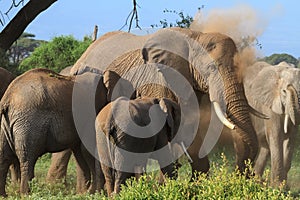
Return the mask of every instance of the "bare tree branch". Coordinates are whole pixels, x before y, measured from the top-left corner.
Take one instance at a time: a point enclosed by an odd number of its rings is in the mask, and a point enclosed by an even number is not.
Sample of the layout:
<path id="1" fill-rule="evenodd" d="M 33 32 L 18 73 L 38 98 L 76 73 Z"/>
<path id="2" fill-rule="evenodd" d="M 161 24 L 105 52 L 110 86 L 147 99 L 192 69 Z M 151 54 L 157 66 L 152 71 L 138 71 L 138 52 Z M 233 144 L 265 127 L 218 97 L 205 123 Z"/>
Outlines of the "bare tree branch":
<path id="1" fill-rule="evenodd" d="M 13 42 L 17 40 L 24 31 L 29 24 L 42 12 L 45 10 L 55 2 L 58 0 L 30 0 L 16 15 L 8 24 L 2 31 L 0 34 L 0 49 L 7 51 L 13 43 Z M 19 5 L 14 2 L 13 5 Z"/>
<path id="2" fill-rule="evenodd" d="M 141 7 L 137 4 L 136 0 L 133 0 L 133 9 L 129 14 L 126 19 L 125 24 L 118 30 L 122 30 L 126 25 L 127 27 L 128 23 L 129 17 L 130 19 L 129 25 L 128 32 L 130 32 L 132 26 L 133 20 L 134 18 L 136 23 L 136 28 L 142 29 L 141 28 L 138 23 L 139 19 L 138 21 L 138 16 L 137 7 L 139 7 L 139 8 Z"/>

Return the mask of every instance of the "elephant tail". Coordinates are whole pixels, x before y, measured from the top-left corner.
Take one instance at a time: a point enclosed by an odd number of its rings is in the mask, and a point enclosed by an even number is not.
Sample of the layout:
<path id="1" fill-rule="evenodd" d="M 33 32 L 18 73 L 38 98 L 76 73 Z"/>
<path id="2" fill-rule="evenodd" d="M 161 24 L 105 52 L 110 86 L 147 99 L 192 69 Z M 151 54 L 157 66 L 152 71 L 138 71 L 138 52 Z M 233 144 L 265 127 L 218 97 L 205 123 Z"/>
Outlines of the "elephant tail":
<path id="1" fill-rule="evenodd" d="M 13 138 L 12 127 L 10 125 L 10 121 L 8 115 L 8 107 L 1 106 L 0 120 L 1 128 L 1 133 L 2 131 L 5 135 L 7 141 L 12 151 L 15 152 L 14 137 Z"/>

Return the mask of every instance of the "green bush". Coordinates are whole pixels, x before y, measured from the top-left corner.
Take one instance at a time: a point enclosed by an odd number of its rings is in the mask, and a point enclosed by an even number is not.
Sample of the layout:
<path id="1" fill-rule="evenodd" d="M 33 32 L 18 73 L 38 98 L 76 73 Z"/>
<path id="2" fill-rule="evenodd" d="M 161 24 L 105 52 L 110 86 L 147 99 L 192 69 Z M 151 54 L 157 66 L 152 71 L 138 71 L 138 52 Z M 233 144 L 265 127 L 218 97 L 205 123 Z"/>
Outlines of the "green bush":
<path id="1" fill-rule="evenodd" d="M 249 179 L 246 178 L 231 167 L 231 163 L 222 155 L 217 162 L 211 162 L 211 169 L 208 175 L 197 174 L 194 180 L 190 182 L 190 168 L 188 163 L 184 163 L 182 168 L 179 169 L 179 178 L 176 180 L 166 178 L 165 183 L 161 184 L 158 181 L 158 172 L 150 172 L 143 176 L 136 182 L 134 178 L 127 180 L 126 186 L 123 185 L 120 194 L 114 196 L 114 200 L 133 199 L 215 199 L 291 199 L 295 198 L 290 193 L 284 190 L 284 185 L 278 189 L 270 188 L 268 179 L 264 181 L 259 181 L 257 177 L 253 177 Z M 75 194 L 76 181 L 75 172 L 75 162 L 73 156 L 71 160 L 71 164 L 68 169 L 67 185 L 61 184 L 49 184 L 45 182 L 45 178 L 50 162 L 50 155 L 46 154 L 38 160 L 36 167 L 36 176 L 30 184 L 31 190 L 31 194 L 27 196 L 21 197 L 18 192 L 18 186 L 8 184 L 8 191 L 9 199 L 85 199 L 109 199 L 104 192 L 93 194 L 87 194 L 81 195 Z M 268 177 L 268 173 L 264 176 Z"/>
<path id="2" fill-rule="evenodd" d="M 42 44 L 34 50 L 34 52 L 27 58 L 23 60 L 20 64 L 19 69 L 21 73 L 34 68 L 48 68 L 53 70 L 59 72 L 64 68 L 68 66 L 73 65 L 91 43 L 91 38 L 86 37 L 83 41 L 78 41 L 72 36 L 61 36 L 55 37 L 50 41 Z"/>
<path id="3" fill-rule="evenodd" d="M 201 174 L 197 175 L 195 179 L 191 182 L 187 179 L 175 180 L 167 179 L 165 184 L 159 184 L 156 179 L 156 178 L 151 175 L 142 176 L 140 180 L 137 182 L 133 179 L 127 181 L 127 187 L 123 186 L 120 194 L 115 196 L 115 199 L 292 199 L 291 194 L 284 191 L 283 187 L 276 189 L 270 188 L 266 182 L 260 183 L 257 177 L 255 177 L 248 179 L 238 173 L 237 170 L 231 171 L 226 159 L 223 155 L 223 163 L 220 165 L 213 162 L 210 172 L 208 176 Z"/>

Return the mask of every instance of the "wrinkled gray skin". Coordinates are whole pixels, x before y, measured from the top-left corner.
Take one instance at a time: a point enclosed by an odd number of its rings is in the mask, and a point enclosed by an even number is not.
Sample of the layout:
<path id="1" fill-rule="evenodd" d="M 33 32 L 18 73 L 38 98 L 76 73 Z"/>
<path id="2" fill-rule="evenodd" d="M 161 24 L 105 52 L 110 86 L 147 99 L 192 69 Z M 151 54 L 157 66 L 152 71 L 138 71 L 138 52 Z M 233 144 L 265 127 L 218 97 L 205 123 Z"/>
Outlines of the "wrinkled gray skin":
<path id="1" fill-rule="evenodd" d="M 142 85 L 152 78 L 154 80 L 153 73 L 149 73 L 151 68 L 161 72 L 155 80 L 160 80 L 168 76 L 163 69 L 159 67 L 159 64 L 166 65 L 178 71 L 191 85 L 195 92 L 200 103 L 203 94 L 208 93 L 211 102 L 217 102 L 224 106 L 223 110 L 227 115 L 229 119 L 235 126 L 236 159 L 236 163 L 240 171 L 244 172 L 245 166 L 245 161 L 249 159 L 253 162 L 257 154 L 258 146 L 256 134 L 252 125 L 249 112 L 250 108 L 247 102 L 242 84 L 239 83 L 236 70 L 238 66 L 235 66 L 233 59 L 237 52 L 235 44 L 232 39 L 219 33 L 203 33 L 181 28 L 173 28 L 160 30 L 153 34 L 145 36 L 138 36 L 124 32 L 114 32 L 108 33 L 101 37 L 90 46 L 72 68 L 70 73 L 75 73 L 82 68 L 87 66 L 102 69 L 108 69 L 114 71 L 124 78 L 130 81 L 134 85 Z M 183 104 L 188 96 L 182 97 L 178 97 L 168 89 L 154 84 L 149 84 L 137 89 L 140 97 L 152 97 L 159 98 L 166 97 Z M 202 137 L 198 132 L 188 150 L 193 160 L 192 167 L 193 171 L 207 172 L 209 168 L 209 164 L 207 156 L 199 158 L 198 154 L 202 143 Z M 193 133 L 186 133 L 186 138 L 192 137 Z M 136 73 L 129 74 L 131 69 L 135 70 Z M 224 91 L 220 90 L 219 88 L 224 88 Z"/>
<path id="2" fill-rule="evenodd" d="M 48 171 L 47 176 L 47 181 L 52 182 L 60 181 L 66 177 L 68 163 L 72 152 L 69 148 L 61 152 L 53 153 L 51 159 L 51 164 Z M 107 90 L 107 103 L 111 101 L 112 97 L 111 96 L 111 88 L 114 88 L 117 82 L 120 81 L 121 87 L 117 90 L 115 90 L 117 96 L 123 96 L 130 92 L 127 90 L 133 91 L 133 88 L 128 81 L 121 79 L 119 75 L 114 72 L 108 70 L 103 73 L 103 82 Z M 81 171 L 77 172 L 77 192 L 78 191 L 83 191 L 85 187 L 85 182 L 82 174 L 78 174 Z M 99 74 L 102 74 L 99 69 L 95 69 L 88 67 L 84 67 L 86 68 L 82 68 L 80 72 L 76 72 L 76 75 L 80 75 L 87 72 L 91 72 Z M 104 185 L 102 174 L 100 170 L 98 179 L 96 189 L 103 189 L 103 183 Z M 67 69 L 62 70 L 61 74 L 69 76 L 70 74 L 70 67 L 65 68 Z M 135 93 L 131 94 L 131 98 L 135 98 Z M 102 106 L 98 108 L 102 110 Z M 106 104 L 100 103 L 104 106 Z"/>
<path id="3" fill-rule="evenodd" d="M 277 66 L 272 66 L 264 62 L 258 62 L 247 69 L 244 79 L 244 83 L 246 95 L 250 104 L 255 108 L 270 117 L 270 120 L 265 120 L 255 117 L 253 117 L 254 126 L 256 130 L 259 142 L 259 153 L 255 163 L 255 170 L 258 175 L 262 175 L 266 164 L 267 159 L 271 156 L 271 181 L 273 185 L 277 185 L 287 179 L 288 172 L 291 166 L 291 162 L 294 149 L 294 144 L 295 138 L 300 122 L 300 70 L 289 66 L 287 64 L 281 63 Z M 284 131 L 284 121 L 286 115 L 288 119 L 287 132 Z"/>
<path id="4" fill-rule="evenodd" d="M 254 169 L 257 175 L 262 176 L 264 170 L 268 159 L 271 155 L 271 183 L 275 186 L 287 179 L 288 172 L 291 166 L 292 156 L 294 149 L 294 142 L 300 120 L 299 100 L 300 90 L 300 70 L 283 63 L 276 66 L 273 66 L 264 62 L 258 62 L 253 65 L 248 67 L 244 72 L 244 87 L 249 104 L 257 110 L 269 117 L 269 119 L 263 119 L 253 115 L 251 117 L 257 134 L 259 145 L 259 153 L 256 159 Z M 202 134 L 207 131 L 207 126 L 204 125 L 209 123 L 211 113 L 209 100 L 207 101 L 208 97 L 205 97 L 206 101 L 202 103 L 201 112 L 202 116 L 204 116 L 202 124 L 203 130 Z M 229 128 L 224 128 L 220 140 L 225 143 L 231 143 L 230 138 L 235 136 L 234 135 Z M 284 132 L 284 121 L 285 115 L 288 115 L 288 122 L 287 133 Z"/>
<path id="5" fill-rule="evenodd" d="M 0 67 L 0 101 L 8 86 L 11 82 L 16 76 L 7 70 L 3 68 Z M 18 162 L 17 162 L 10 166 L 11 178 L 12 181 L 16 183 L 19 178 L 19 167 Z"/>
<path id="6" fill-rule="evenodd" d="M 75 77 L 70 77 L 62 76 L 48 69 L 35 69 L 29 71 L 18 77 L 10 84 L 1 101 L 1 108 L 0 157 L 0 195 L 6 196 L 5 187 L 8 168 L 12 161 L 17 159 L 20 164 L 21 177 L 20 186 L 20 191 L 23 195 L 29 192 L 29 188 L 28 181 L 34 177 L 34 166 L 39 156 L 47 152 L 55 152 L 70 148 L 73 152 L 82 174 L 89 180 L 90 172 L 95 163 L 87 163 L 87 158 L 81 150 L 81 141 L 77 134 L 72 114 L 72 97 L 73 87 L 75 83 Z M 97 75 L 90 73 L 81 74 L 81 81 L 77 83 L 82 90 L 88 90 L 97 86 L 97 91 L 95 97 L 96 104 L 95 109 L 99 111 L 99 107 L 103 107 L 106 103 L 107 99 L 107 91 L 103 81 L 97 81 L 103 78 L 101 75 Z M 94 184 L 91 184 L 90 191 L 94 190 Z"/>
<path id="7" fill-rule="evenodd" d="M 181 117 L 180 108 L 176 103 L 168 99 L 145 98 L 132 100 L 122 97 L 120 97 L 103 108 L 98 115 L 95 122 L 97 146 L 99 156 L 102 170 L 105 177 L 106 187 L 108 195 L 110 196 L 112 192 L 119 193 L 121 184 L 124 184 L 127 179 L 135 175 L 135 167 L 142 166 L 146 168 L 147 159 L 146 157 L 141 160 L 136 161 L 136 157 L 131 159 L 123 155 L 124 152 L 118 150 L 117 147 L 130 152 L 141 153 L 153 152 L 169 144 L 167 143 L 172 140 L 179 126 Z M 129 121 L 133 120 L 138 126 L 145 126 L 152 122 L 149 116 L 150 111 L 148 110 L 154 105 L 159 106 L 158 113 L 166 119 L 165 124 L 158 133 L 153 136 L 146 135 L 146 132 L 138 132 L 138 136 L 134 137 L 129 133 L 118 126 L 115 117 L 122 113 L 122 118 L 121 119 L 126 128 L 128 127 Z M 173 178 L 174 168 L 172 161 L 170 164 L 162 168 L 162 172 Z M 129 111 L 130 115 L 126 117 L 123 116 L 126 103 L 129 103 Z M 168 149 L 167 156 L 172 157 L 171 149 Z"/>

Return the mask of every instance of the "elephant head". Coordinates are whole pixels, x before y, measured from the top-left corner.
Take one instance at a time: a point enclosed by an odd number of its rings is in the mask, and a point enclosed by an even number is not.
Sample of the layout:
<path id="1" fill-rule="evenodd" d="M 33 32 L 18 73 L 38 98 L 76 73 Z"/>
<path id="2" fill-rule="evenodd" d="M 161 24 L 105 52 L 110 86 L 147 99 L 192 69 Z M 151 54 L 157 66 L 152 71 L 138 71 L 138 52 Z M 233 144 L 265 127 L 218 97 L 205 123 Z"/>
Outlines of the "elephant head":
<path id="1" fill-rule="evenodd" d="M 258 62 L 249 68 L 246 74 L 250 74 L 244 78 L 245 90 L 249 89 L 252 91 L 248 98 L 254 103 L 254 107 L 261 105 L 263 105 L 271 109 L 274 113 L 285 116 L 284 123 L 284 132 L 287 133 L 288 131 L 288 124 L 290 120 L 294 125 L 300 125 L 300 82 L 299 84 L 300 76 L 300 70 L 283 63 L 278 64 L 277 66 L 273 66 L 267 63 L 263 62 Z M 252 78 L 251 74 L 256 74 L 256 76 Z"/>

